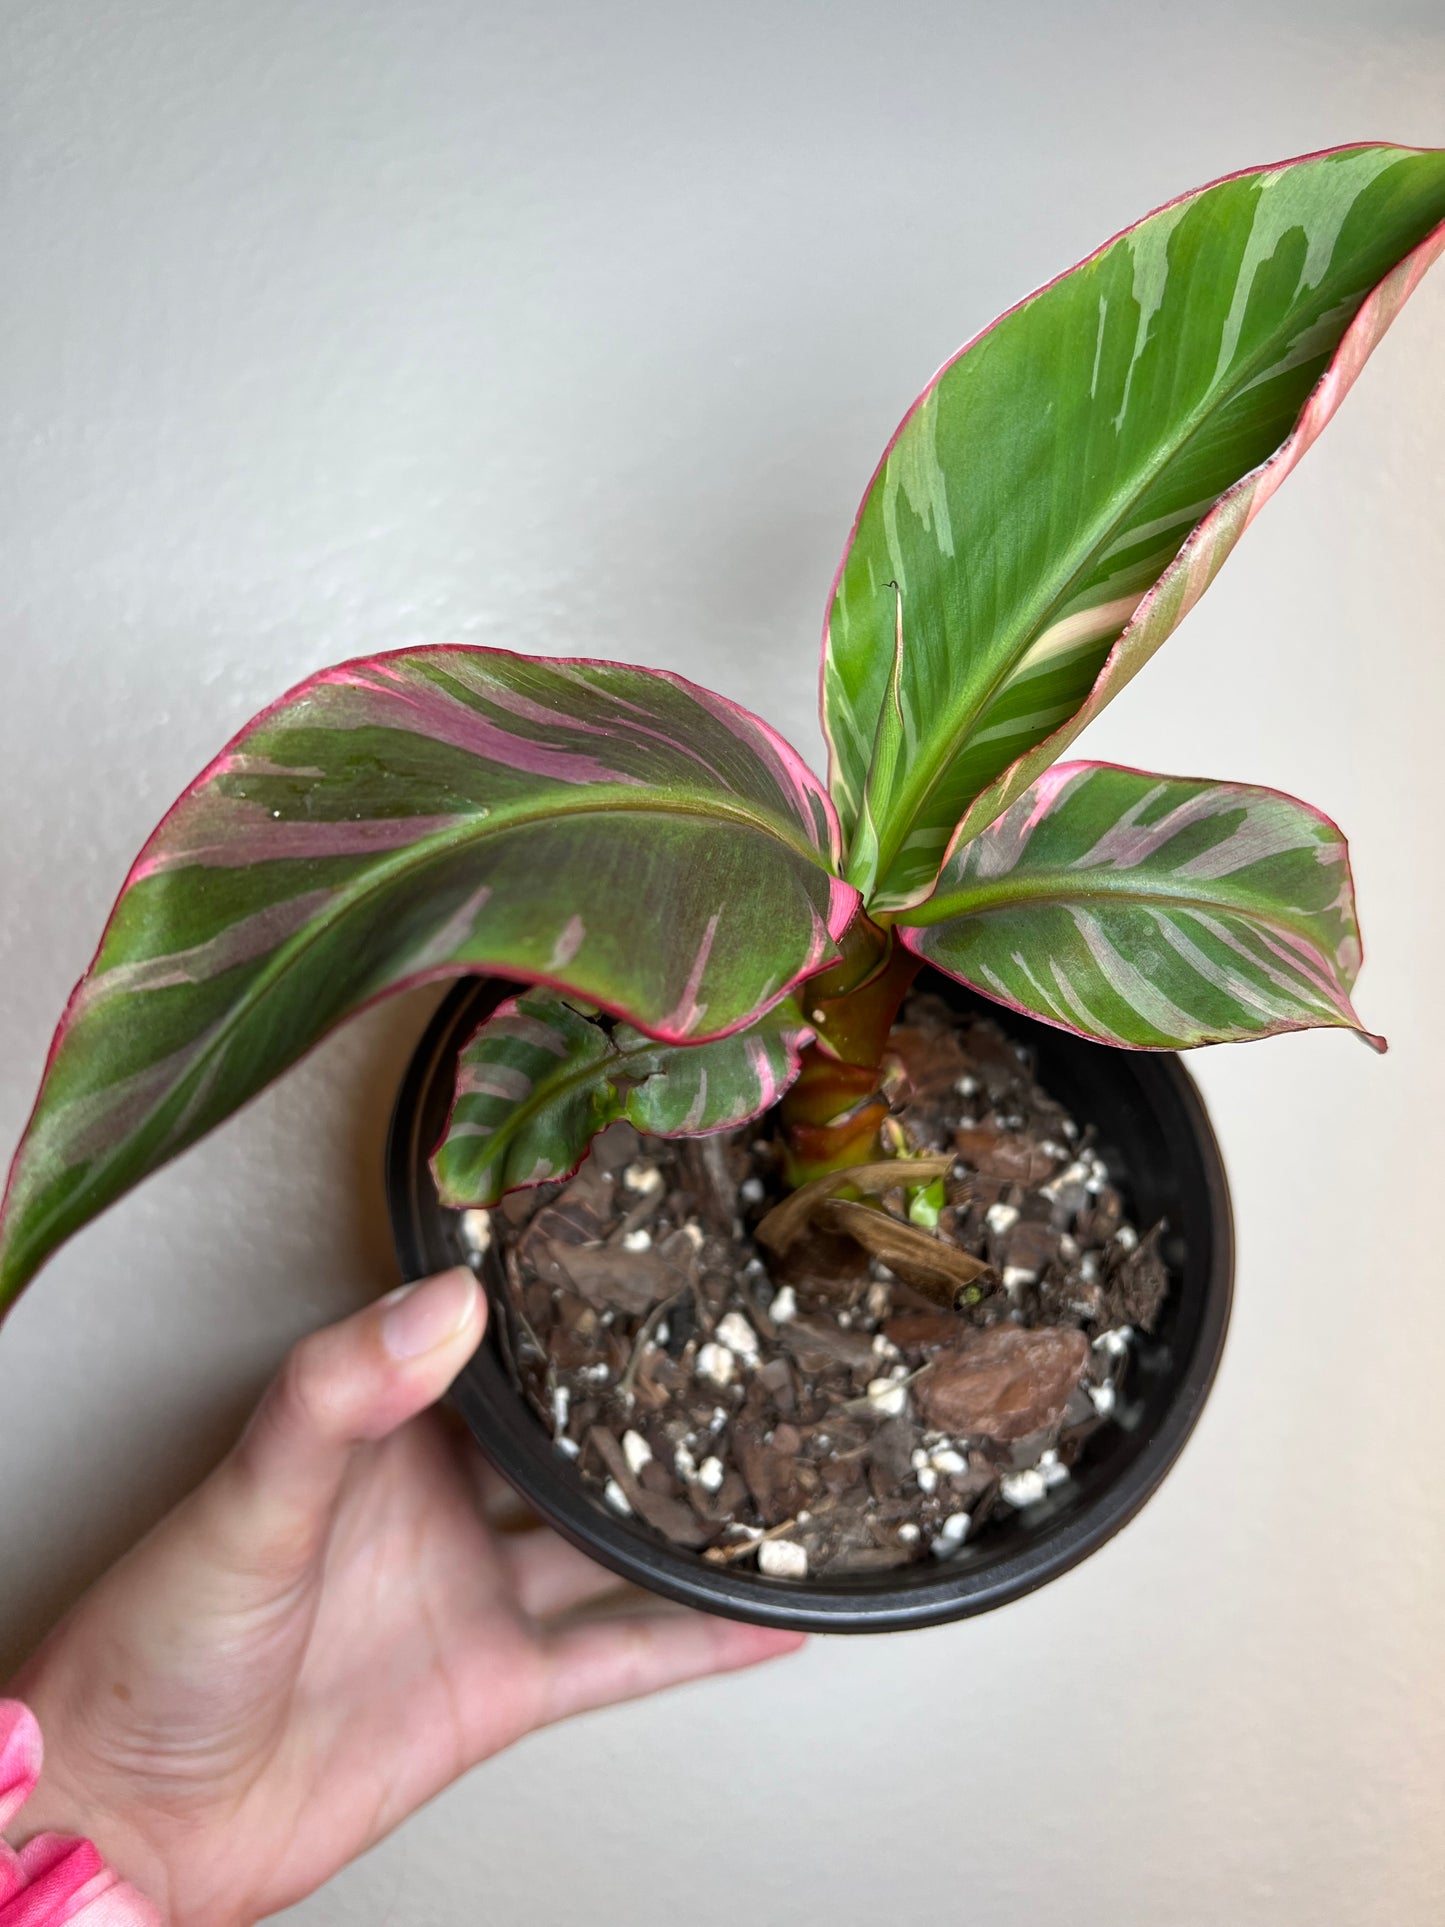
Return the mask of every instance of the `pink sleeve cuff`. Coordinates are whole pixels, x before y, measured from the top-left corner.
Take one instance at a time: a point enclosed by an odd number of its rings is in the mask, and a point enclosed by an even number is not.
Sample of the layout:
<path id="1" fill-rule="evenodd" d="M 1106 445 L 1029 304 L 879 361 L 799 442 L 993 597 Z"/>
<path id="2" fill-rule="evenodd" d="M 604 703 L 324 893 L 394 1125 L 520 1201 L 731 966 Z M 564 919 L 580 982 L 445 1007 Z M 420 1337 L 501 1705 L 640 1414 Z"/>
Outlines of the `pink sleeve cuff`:
<path id="1" fill-rule="evenodd" d="M 118 1878 L 89 1841 L 48 1833 L 35 1836 L 16 1852 L 0 1842 L 0 1927 L 123 1927 L 164 1927 L 160 1913 L 141 1894 Z M 0 1700 L 0 1830 L 10 1824 L 33 1790 L 40 1773 L 43 1751 L 39 1727 L 32 1713 L 21 1702 Z"/>

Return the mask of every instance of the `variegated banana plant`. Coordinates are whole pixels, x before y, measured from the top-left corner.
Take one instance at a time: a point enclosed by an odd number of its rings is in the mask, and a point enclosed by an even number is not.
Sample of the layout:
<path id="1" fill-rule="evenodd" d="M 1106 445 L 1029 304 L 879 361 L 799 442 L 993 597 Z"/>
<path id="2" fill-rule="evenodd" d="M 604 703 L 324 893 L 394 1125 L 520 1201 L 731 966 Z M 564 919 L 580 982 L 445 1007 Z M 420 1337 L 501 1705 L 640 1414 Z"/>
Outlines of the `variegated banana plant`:
<path id="1" fill-rule="evenodd" d="M 469 1041 L 435 1172 L 444 1199 L 479 1204 L 575 1167 L 596 1131 L 617 1116 L 664 1135 L 717 1131 L 781 1103 L 799 1178 L 870 1155 L 885 1115 L 879 1072 L 890 1023 L 922 959 L 999 1001 L 1084 1036 L 1134 1048 L 1174 1048 L 1324 1025 L 1362 1029 L 1349 997 L 1361 956 L 1344 838 L 1318 811 L 1273 791 L 1057 759 L 1194 605 L 1244 530 L 1315 439 L 1445 240 L 1445 153 L 1366 144 L 1233 175 L 1154 212 L 996 321 L 943 368 L 904 418 L 865 495 L 830 600 L 821 665 L 828 785 L 755 715 L 676 676 L 601 661 L 533 659 L 484 648 L 413 648 L 324 670 L 251 722 L 180 798 L 140 854 L 54 1039 L 38 1100 L 12 1168 L 0 1230 L 0 1307 L 9 1303 L 63 1238 L 262 1089 L 349 1012 L 418 980 L 488 972 L 521 985 Z"/>

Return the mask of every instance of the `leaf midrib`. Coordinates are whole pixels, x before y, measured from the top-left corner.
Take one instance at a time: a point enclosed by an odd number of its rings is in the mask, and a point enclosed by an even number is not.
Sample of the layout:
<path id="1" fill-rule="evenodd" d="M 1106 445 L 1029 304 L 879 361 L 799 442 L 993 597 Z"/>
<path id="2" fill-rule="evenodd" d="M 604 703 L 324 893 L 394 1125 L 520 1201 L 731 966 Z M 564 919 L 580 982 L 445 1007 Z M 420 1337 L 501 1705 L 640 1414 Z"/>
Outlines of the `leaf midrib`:
<path id="1" fill-rule="evenodd" d="M 1108 900 L 1195 912 L 1212 912 L 1249 918 L 1301 937 L 1320 950 L 1320 938 L 1310 924 L 1308 912 L 1293 913 L 1272 905 L 1186 894 L 1172 888 L 1154 889 L 1136 879 L 1113 879 L 1112 872 L 1093 873 L 1091 887 L 1066 886 L 1054 875 L 1040 883 L 999 881 L 949 899 L 933 897 L 925 907 L 934 912 L 925 918 L 915 912 L 898 920 L 899 927 L 923 929 L 1015 909 L 1086 906 L 1093 900 Z"/>
<path id="2" fill-rule="evenodd" d="M 616 811 L 696 816 L 715 821 L 720 817 L 781 842 L 831 877 L 837 874 L 812 845 L 781 834 L 773 821 L 737 805 L 720 805 L 713 799 L 666 797 L 649 791 L 646 801 L 627 802 L 627 790 L 603 798 L 586 797 L 563 813 L 540 806 L 502 816 L 482 816 L 421 839 L 339 893 L 337 901 L 319 918 L 278 947 L 243 995 L 216 1027 L 197 1057 L 146 1120 L 149 1127 L 161 1109 L 184 1097 L 240 1024 L 338 920 L 410 868 L 421 866 L 468 840 L 559 821 L 559 815 L 609 813 Z M 84 1196 L 134 1141 L 133 1136 L 87 1167 L 83 1180 L 63 1201 L 46 1213 L 25 1243 L 31 1248 L 45 1244 L 44 1229 L 71 1210 L 77 1196 Z M 405 987 L 406 977 L 388 987 L 392 992 Z"/>
<path id="3" fill-rule="evenodd" d="M 289 970 L 336 921 L 412 867 L 423 868 L 431 861 L 470 840 L 558 822 L 559 812 L 539 808 L 503 818 L 486 817 L 426 836 L 349 887 L 343 886 L 335 903 L 320 917 L 278 946 L 248 991 L 212 1034 L 219 1044 L 249 1006 L 271 991 L 277 978 Z M 692 808 L 681 802 L 656 800 L 631 806 L 634 814 L 658 813 L 699 816 L 714 821 L 720 814 L 762 834 L 773 834 L 772 826 L 744 811 Z M 610 802 L 587 802 L 564 814 L 610 814 L 617 806 Z M 819 860 L 819 852 L 779 836 L 778 840 L 811 859 L 827 875 L 836 874 Z"/>
<path id="4" fill-rule="evenodd" d="M 339 893 L 337 901 L 323 915 L 280 945 L 255 980 L 255 998 L 268 994 L 276 982 L 330 926 L 412 867 L 423 868 L 437 857 L 470 841 L 540 825 L 553 826 L 561 815 L 605 814 L 628 810 L 633 814 L 689 815 L 715 821 L 720 816 L 763 835 L 776 835 L 773 825 L 741 809 L 692 806 L 685 802 L 653 798 L 646 804 L 625 805 L 606 800 L 582 801 L 563 813 L 541 807 L 502 817 L 484 816 L 425 837 Z M 812 847 L 778 835 L 776 839 L 810 860 L 827 875 L 835 875 Z M 217 1042 L 253 999 L 249 991 L 217 1029 Z"/>

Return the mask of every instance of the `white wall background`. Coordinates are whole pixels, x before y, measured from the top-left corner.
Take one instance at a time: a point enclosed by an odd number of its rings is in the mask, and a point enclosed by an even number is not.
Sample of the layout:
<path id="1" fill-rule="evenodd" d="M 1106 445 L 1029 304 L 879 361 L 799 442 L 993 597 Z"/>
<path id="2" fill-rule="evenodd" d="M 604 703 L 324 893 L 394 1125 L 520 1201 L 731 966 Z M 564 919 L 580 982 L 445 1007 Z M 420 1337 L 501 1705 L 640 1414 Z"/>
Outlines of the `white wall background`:
<path id="1" fill-rule="evenodd" d="M 1161 199 L 1227 169 L 1357 137 L 1445 143 L 1445 19 L 1436 0 L 951 4 L 500 5 L 497 0 L 10 0 L 0 11 L 0 808 L 0 1139 L 19 1134 L 53 1022 L 133 851 L 171 796 L 254 708 L 321 663 L 372 648 L 449 638 L 677 667 L 756 707 L 813 751 L 814 652 L 825 591 L 858 494 L 895 419 L 938 362 L 996 310 Z M 987 1621 L 873 1643 L 819 1642 L 798 1662 L 551 1731 L 476 1773 L 291 1918 L 310 1927 L 462 1922 L 967 1922 L 971 1925 L 1427 1927 L 1445 1903 L 1441 1189 L 1445 1063 L 1436 990 L 1445 920 L 1439 837 L 1445 547 L 1445 272 L 1408 309 L 1339 419 L 1174 642 L 1087 739 L 1093 753 L 1296 789 L 1350 829 L 1370 949 L 1361 1008 L 1396 1046 L 1382 1063 L 1341 1035 L 1292 1038 L 1195 1059 L 1237 1187 L 1239 1306 L 1220 1385 L 1186 1458 L 1141 1519 L 1082 1570 Z M 377 1175 L 386 1103 L 429 998 L 377 1011 L 66 1250 L 6 1327 L 0 1350 L 0 1658 L 13 1657 L 77 1587 L 211 1462 L 288 1341 L 391 1281 Z"/>

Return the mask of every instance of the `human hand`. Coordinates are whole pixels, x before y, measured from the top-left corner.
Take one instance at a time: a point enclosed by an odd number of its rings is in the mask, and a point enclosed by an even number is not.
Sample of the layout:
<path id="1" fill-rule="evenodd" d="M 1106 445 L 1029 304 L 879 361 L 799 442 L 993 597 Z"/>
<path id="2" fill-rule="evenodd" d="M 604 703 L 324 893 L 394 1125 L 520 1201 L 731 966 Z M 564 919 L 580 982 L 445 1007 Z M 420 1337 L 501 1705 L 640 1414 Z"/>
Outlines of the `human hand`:
<path id="1" fill-rule="evenodd" d="M 120 1873 L 156 1901 L 173 1927 L 244 1927 L 304 1897 L 467 1769 L 545 1723 L 793 1650 L 799 1637 L 666 1608 L 614 1620 L 558 1621 L 619 1582 L 547 1530 L 497 1533 L 482 1508 L 492 1478 L 469 1444 L 428 1413 L 482 1338 L 487 1301 L 469 1272 L 455 1270 L 387 1299 L 297 1345 L 229 1458 L 81 1600 L 7 1689 L 37 1713 L 46 1744 L 44 1772 L 24 1815 L 25 1828 L 87 1833 Z"/>

